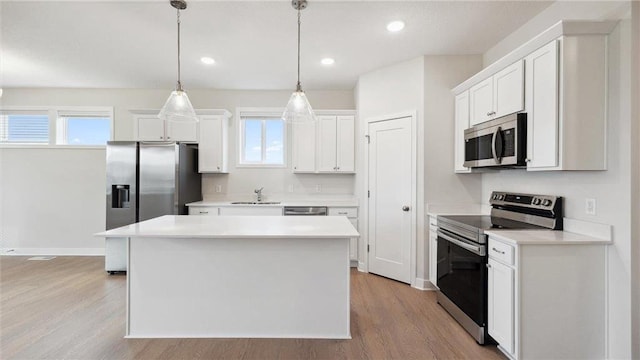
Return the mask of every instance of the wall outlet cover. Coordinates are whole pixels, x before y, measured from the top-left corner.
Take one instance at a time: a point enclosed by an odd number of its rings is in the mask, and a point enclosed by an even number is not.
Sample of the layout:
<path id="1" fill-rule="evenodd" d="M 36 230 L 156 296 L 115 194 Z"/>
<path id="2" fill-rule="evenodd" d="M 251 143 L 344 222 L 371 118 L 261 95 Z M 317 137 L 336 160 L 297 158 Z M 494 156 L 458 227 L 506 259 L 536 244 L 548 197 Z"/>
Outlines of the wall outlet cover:
<path id="1" fill-rule="evenodd" d="M 585 213 L 588 215 L 596 215 L 596 199 L 592 198 L 586 198 L 585 201 Z"/>
<path id="2" fill-rule="evenodd" d="M 320 184 L 317 184 L 315 190 L 316 188 L 316 192 L 320 192 L 322 191 L 321 186 Z"/>
<path id="3" fill-rule="evenodd" d="M 218 193 L 222 192 L 222 186 L 220 185 L 215 185 L 215 192 Z"/>

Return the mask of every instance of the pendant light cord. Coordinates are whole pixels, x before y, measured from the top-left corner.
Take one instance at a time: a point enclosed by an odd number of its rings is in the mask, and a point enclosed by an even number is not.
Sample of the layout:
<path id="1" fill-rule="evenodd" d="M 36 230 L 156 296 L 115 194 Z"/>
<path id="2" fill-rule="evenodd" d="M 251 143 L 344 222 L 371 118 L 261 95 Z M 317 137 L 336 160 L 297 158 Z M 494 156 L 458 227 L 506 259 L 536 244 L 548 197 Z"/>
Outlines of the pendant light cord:
<path id="1" fill-rule="evenodd" d="M 297 65 L 297 84 L 296 91 L 301 92 L 302 90 L 300 80 L 300 37 L 301 17 L 301 10 L 299 5 L 298 8 L 298 35 L 298 44 Z"/>
<path id="2" fill-rule="evenodd" d="M 181 66 L 180 59 L 180 47 L 181 49 L 180 42 L 180 23 L 181 25 L 180 16 L 180 9 L 177 9 L 177 50 L 178 48 L 177 55 L 177 73 L 178 75 L 176 91 L 183 91 L 181 83 L 181 75 L 180 70 Z"/>

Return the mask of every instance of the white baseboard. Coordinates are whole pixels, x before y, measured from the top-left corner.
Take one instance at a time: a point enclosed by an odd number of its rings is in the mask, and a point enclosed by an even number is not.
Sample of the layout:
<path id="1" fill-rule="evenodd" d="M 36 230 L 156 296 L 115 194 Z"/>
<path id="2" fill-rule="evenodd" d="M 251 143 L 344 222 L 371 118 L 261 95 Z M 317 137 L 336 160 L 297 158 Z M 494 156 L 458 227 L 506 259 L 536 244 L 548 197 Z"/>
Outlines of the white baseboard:
<path id="1" fill-rule="evenodd" d="M 428 291 L 437 290 L 437 289 L 429 280 L 421 278 L 416 278 L 414 284 L 412 284 L 412 287 L 421 290 Z"/>
<path id="2" fill-rule="evenodd" d="M 39 256 L 43 255 L 54 256 L 104 256 L 104 248 L 0 248 L 0 255 L 15 256 L 32 256 L 36 255 Z"/>

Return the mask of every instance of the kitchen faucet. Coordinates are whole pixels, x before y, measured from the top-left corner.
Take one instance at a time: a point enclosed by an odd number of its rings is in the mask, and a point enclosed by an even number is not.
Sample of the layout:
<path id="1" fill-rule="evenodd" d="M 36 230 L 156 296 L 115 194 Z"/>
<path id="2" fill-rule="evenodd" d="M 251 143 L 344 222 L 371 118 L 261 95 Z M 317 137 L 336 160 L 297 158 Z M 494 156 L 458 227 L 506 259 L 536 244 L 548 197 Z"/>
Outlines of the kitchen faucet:
<path id="1" fill-rule="evenodd" d="M 259 188 L 261 189 L 255 189 L 254 191 L 257 195 L 257 202 L 261 202 L 262 200 L 262 190 L 265 188 L 263 187 Z"/>

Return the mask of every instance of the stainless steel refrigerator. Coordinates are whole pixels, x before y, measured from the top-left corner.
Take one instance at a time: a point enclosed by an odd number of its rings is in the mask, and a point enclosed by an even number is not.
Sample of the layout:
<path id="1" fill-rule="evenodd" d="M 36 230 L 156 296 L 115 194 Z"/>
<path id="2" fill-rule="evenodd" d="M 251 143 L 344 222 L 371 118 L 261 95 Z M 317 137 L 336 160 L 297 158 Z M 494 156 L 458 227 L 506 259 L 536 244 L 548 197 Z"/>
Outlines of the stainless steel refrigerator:
<path id="1" fill-rule="evenodd" d="M 138 142 L 112 141 L 107 143 L 106 156 L 106 226 L 107 230 L 165 215 L 187 215 L 187 203 L 202 200 L 201 183 L 201 176 L 198 172 L 198 145 L 157 142 Z M 107 238 L 105 245 L 105 270 L 111 273 L 118 271 L 126 271 L 126 238 Z"/>

